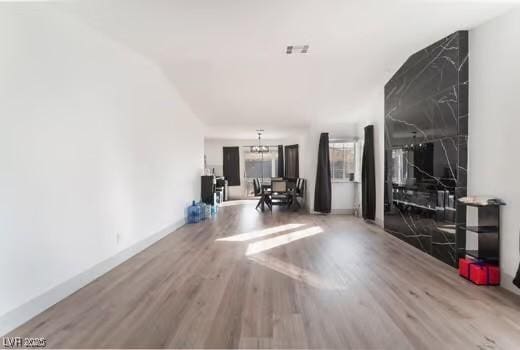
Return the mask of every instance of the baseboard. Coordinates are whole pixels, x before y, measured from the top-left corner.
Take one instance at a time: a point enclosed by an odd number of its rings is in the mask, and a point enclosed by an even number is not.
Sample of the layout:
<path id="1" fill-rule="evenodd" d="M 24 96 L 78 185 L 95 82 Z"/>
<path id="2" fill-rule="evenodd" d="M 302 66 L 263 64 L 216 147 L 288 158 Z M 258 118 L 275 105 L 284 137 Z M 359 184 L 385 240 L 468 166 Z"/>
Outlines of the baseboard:
<path id="1" fill-rule="evenodd" d="M 516 287 L 513 283 L 514 276 L 508 274 L 502 271 L 501 274 L 501 287 L 515 294 L 520 295 L 520 288 Z"/>
<path id="2" fill-rule="evenodd" d="M 340 215 L 352 215 L 354 211 L 353 209 L 332 209 L 331 212 L 331 214 Z"/>
<path id="3" fill-rule="evenodd" d="M 125 249 L 113 256 L 101 262 L 72 278 L 54 287 L 24 304 L 8 312 L 0 317 L 0 335 L 4 335 L 18 327 L 58 302 L 80 289 L 130 258 L 179 228 L 185 224 L 184 219 L 176 222 L 170 225 L 129 247 Z"/>

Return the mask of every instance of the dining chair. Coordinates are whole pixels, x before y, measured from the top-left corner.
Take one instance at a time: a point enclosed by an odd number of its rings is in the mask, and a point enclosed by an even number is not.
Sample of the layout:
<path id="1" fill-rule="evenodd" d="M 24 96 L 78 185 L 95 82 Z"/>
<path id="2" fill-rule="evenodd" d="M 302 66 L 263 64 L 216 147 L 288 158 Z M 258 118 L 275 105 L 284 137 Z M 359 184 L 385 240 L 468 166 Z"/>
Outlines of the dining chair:
<path id="1" fill-rule="evenodd" d="M 253 178 L 253 182 L 254 196 L 260 196 L 262 193 L 262 187 L 260 186 L 260 182 L 258 178 Z"/>
<path id="2" fill-rule="evenodd" d="M 300 205 L 298 202 L 298 198 L 302 198 L 302 204 L 305 198 L 305 179 L 301 178 L 298 178 L 297 180 L 297 184 L 295 189 L 295 193 L 296 197 L 295 200 L 298 207 L 300 207 L 304 204 Z"/>
<path id="3" fill-rule="evenodd" d="M 275 180 L 271 182 L 271 191 L 272 189 L 271 200 L 273 205 L 277 204 L 278 205 L 287 205 L 289 201 L 289 195 L 287 191 L 287 182 L 283 180 Z"/>
<path id="4" fill-rule="evenodd" d="M 256 210 L 260 206 L 263 212 L 265 206 L 266 205 L 271 209 L 272 209 L 272 205 L 270 195 L 270 191 L 265 189 L 261 184 L 260 180 L 258 178 L 254 178 L 253 181 L 254 190 L 254 194 L 256 197 L 260 197 L 256 206 Z"/>
<path id="5" fill-rule="evenodd" d="M 285 193 L 287 190 L 287 185 L 286 181 L 280 180 L 274 180 L 271 182 L 271 186 L 272 192 L 281 193 Z"/>

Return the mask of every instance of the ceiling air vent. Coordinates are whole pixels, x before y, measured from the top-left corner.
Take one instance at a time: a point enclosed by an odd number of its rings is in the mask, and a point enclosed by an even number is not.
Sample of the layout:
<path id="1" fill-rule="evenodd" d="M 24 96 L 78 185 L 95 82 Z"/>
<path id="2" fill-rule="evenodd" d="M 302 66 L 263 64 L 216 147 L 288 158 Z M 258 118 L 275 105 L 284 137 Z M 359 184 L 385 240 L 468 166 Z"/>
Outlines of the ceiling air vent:
<path id="1" fill-rule="evenodd" d="M 290 45 L 292 46 L 287 46 L 286 53 L 289 54 L 303 54 L 307 53 L 309 49 L 309 45 Z"/>

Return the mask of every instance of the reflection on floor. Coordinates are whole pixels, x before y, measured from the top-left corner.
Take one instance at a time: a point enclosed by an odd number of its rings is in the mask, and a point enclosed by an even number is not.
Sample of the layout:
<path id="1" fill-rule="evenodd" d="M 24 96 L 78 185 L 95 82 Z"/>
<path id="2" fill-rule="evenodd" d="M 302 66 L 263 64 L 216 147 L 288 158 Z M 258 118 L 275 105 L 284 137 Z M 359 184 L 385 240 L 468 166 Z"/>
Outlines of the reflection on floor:
<path id="1" fill-rule="evenodd" d="M 311 215 L 278 209 L 262 212 L 254 210 L 254 201 L 233 203 L 220 209 L 216 218 L 181 228 L 12 332 L 11 336 L 46 337 L 50 348 L 138 348 L 324 348 L 347 349 L 446 349 L 451 348 L 516 349 L 520 343 L 520 299 L 500 288 L 480 287 L 458 277 L 456 270 L 385 232 L 350 216 L 336 215 Z"/>
<path id="2" fill-rule="evenodd" d="M 251 199 L 240 199 L 227 201 L 222 203 L 221 206 L 221 207 L 225 207 L 241 205 L 245 205 L 256 204 L 258 201 L 258 199 L 253 198 Z"/>
<path id="3" fill-rule="evenodd" d="M 283 274 L 298 281 L 306 284 L 314 288 L 332 290 L 344 290 L 346 287 L 339 284 L 325 279 L 319 275 L 310 271 L 264 253 L 261 253 L 249 256 L 249 259 L 265 267 Z"/>

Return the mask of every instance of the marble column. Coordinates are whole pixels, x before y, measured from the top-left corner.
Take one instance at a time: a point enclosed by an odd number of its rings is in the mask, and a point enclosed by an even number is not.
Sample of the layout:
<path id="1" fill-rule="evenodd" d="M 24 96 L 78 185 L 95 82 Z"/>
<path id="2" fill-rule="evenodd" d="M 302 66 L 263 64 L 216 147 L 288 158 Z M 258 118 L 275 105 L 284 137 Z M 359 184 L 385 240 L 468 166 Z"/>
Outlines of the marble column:
<path id="1" fill-rule="evenodd" d="M 457 266 L 459 256 L 464 256 L 465 242 L 465 232 L 457 229 L 457 223 L 465 223 L 465 209 L 457 204 L 457 199 L 466 195 L 468 118 L 468 31 L 459 31 L 412 55 L 400 68 L 385 86 L 385 230 L 399 238 L 451 265 Z"/>

